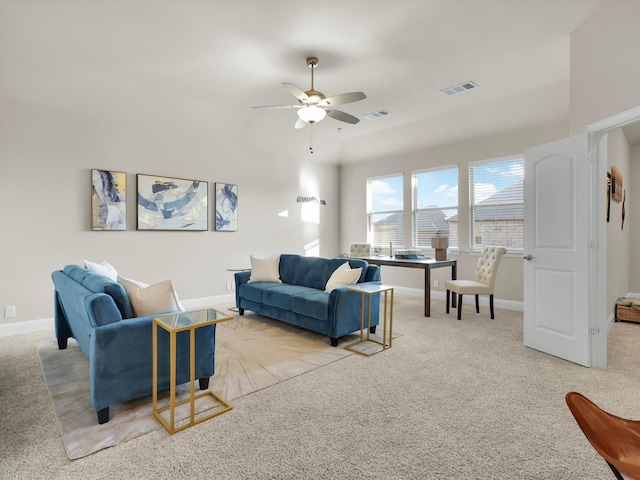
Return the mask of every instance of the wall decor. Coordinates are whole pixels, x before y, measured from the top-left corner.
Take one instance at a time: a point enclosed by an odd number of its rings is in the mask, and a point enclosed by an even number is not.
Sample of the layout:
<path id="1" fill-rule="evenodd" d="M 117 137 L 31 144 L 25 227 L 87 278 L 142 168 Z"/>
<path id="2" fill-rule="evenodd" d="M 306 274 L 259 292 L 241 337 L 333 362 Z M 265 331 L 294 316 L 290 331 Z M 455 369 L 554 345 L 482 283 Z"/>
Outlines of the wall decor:
<path id="1" fill-rule="evenodd" d="M 216 214 L 215 224 L 216 231 L 237 231 L 237 217 L 238 195 L 238 185 L 223 183 L 216 183 L 215 187 L 216 203 L 215 216 Z"/>
<path id="2" fill-rule="evenodd" d="M 109 230 L 126 230 L 126 173 L 114 171 L 93 169 L 91 170 L 92 180 L 92 197 L 91 201 L 92 213 L 92 230 L 96 231 Z"/>
<path id="3" fill-rule="evenodd" d="M 137 230 L 180 230 L 201 231 L 208 230 L 208 182 L 204 181 L 137 174 Z"/>
<path id="4" fill-rule="evenodd" d="M 611 199 L 611 175 L 608 171 L 607 174 L 607 184 L 606 205 L 606 222 L 609 223 L 610 221 Z"/>
<path id="5" fill-rule="evenodd" d="M 612 191 L 611 189 L 612 199 L 618 202 L 622 201 L 623 189 L 623 179 L 622 174 L 617 167 L 611 167 L 611 183 Z"/>

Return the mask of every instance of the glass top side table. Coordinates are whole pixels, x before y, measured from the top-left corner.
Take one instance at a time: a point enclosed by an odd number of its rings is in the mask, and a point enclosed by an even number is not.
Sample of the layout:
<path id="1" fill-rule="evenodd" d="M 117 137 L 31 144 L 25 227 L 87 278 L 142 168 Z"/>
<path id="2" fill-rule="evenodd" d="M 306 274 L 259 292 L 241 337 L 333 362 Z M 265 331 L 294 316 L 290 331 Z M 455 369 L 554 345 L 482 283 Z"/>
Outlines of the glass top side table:
<path id="1" fill-rule="evenodd" d="M 226 412 L 233 408 L 229 403 L 208 389 L 197 394 L 195 392 L 195 331 L 199 328 L 231 320 L 235 317 L 211 308 L 200 310 L 183 312 L 179 314 L 153 318 L 152 332 L 153 366 L 153 414 L 170 434 L 177 432 Z M 190 335 L 189 345 L 190 365 L 190 392 L 188 398 L 176 402 L 176 334 L 182 331 L 189 331 Z M 162 328 L 170 334 L 169 348 L 170 372 L 170 395 L 169 404 L 158 409 L 158 328 Z M 195 418 L 195 401 L 208 395 L 223 406 L 208 415 Z M 190 409 L 189 422 L 176 428 L 175 407 L 190 403 Z M 161 414 L 167 411 L 169 412 L 169 421 Z"/>

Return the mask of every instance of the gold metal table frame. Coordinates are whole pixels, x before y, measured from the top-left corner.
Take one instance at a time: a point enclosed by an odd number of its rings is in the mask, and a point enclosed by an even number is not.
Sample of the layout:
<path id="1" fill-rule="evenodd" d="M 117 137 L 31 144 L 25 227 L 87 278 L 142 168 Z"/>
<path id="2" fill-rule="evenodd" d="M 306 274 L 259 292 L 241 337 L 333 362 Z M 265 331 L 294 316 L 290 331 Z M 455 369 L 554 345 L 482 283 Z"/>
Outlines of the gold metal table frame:
<path id="1" fill-rule="evenodd" d="M 390 286 L 374 284 L 359 285 L 355 284 L 347 287 L 349 291 L 357 292 L 361 294 L 361 308 L 360 339 L 344 348 L 364 356 L 371 356 L 392 347 L 393 311 L 394 287 Z M 384 293 L 383 321 L 382 326 L 382 341 L 371 337 L 370 331 L 371 323 L 371 309 L 372 297 L 376 294 Z M 356 348 L 358 345 L 373 343 L 378 345 L 382 348 L 378 348 L 374 351 L 368 351 Z M 364 323 L 365 311 L 365 297 L 368 297 L 367 319 L 367 323 L 366 327 Z M 389 319 L 388 338 L 387 342 L 387 317 Z M 390 308 L 388 301 L 388 296 L 389 292 L 391 297 Z M 363 332 L 366 329 L 366 338 Z"/>
<path id="2" fill-rule="evenodd" d="M 232 320 L 233 317 L 213 309 L 208 309 L 186 312 L 175 315 L 154 318 L 152 332 L 153 362 L 153 414 L 169 433 L 172 434 L 231 410 L 233 407 L 226 401 L 209 389 L 196 394 L 195 389 L 195 332 L 198 328 Z M 176 402 L 176 334 L 182 331 L 190 331 L 190 393 L 187 399 Z M 170 397 L 168 405 L 158 408 L 158 350 L 157 346 L 158 328 L 164 329 L 170 336 L 169 351 L 170 371 Z M 195 418 L 195 400 L 209 396 L 222 405 L 222 408 L 216 409 L 213 413 Z M 190 413 L 188 422 L 176 427 L 176 407 L 190 403 Z M 169 420 L 165 419 L 162 414 L 169 410 Z"/>

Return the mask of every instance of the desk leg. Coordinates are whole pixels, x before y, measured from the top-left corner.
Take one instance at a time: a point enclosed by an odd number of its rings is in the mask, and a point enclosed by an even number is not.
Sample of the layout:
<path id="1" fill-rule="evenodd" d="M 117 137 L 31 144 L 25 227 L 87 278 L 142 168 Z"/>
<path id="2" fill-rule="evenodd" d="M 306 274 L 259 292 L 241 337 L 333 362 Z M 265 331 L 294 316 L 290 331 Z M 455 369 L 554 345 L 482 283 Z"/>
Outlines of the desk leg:
<path id="1" fill-rule="evenodd" d="M 457 264 L 454 263 L 451 268 L 451 279 L 453 280 L 457 280 Z M 452 307 L 455 309 L 457 305 L 457 296 L 454 292 L 451 297 L 453 297 L 451 303 Z"/>
<path id="2" fill-rule="evenodd" d="M 430 317 L 430 266 L 426 264 L 425 269 L 425 290 L 424 295 L 425 293 L 424 304 L 424 313 L 425 317 Z"/>

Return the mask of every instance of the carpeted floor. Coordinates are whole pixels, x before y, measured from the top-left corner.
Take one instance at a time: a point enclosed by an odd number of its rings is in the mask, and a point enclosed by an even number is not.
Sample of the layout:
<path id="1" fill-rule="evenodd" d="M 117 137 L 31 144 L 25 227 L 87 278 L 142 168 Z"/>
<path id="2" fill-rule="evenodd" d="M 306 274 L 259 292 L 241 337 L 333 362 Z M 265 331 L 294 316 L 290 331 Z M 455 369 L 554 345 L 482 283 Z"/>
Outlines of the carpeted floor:
<path id="1" fill-rule="evenodd" d="M 328 337 L 249 313 L 218 325 L 216 339 L 216 372 L 211 380 L 210 388 L 224 399 L 229 401 L 273 385 L 345 357 L 351 354 L 347 349 L 331 347 Z M 101 425 L 97 423 L 95 410 L 90 402 L 89 363 L 77 344 L 72 338 L 66 351 L 59 350 L 55 339 L 50 339 L 38 348 L 38 354 L 45 379 L 69 458 L 78 459 L 102 449 L 116 445 L 163 427 L 153 416 L 150 396 L 111 406 L 110 411 L 110 421 Z M 197 401 L 196 412 L 202 413 L 221 406 L 207 396 Z M 176 410 L 176 420 L 186 419 L 189 415 L 188 404 Z M 177 402 L 188 397 L 188 384 L 178 388 Z M 168 396 L 166 392 L 158 396 L 160 406 L 168 404 Z M 355 340 L 356 336 L 350 336 L 344 343 Z"/>
<path id="2" fill-rule="evenodd" d="M 466 307 L 462 322 L 444 314 L 444 302 L 433 300 L 431 318 L 422 317 L 422 298 L 396 295 L 394 331 L 401 334 L 387 351 L 371 357 L 351 356 L 234 400 L 234 410 L 172 436 L 162 429 L 75 461 L 68 460 L 41 374 L 36 350 L 53 332 L 31 334 L 0 340 L 0 439 L 0 478 L 23 479 L 111 478 L 302 479 L 537 479 L 562 480 L 611 478 L 611 472 L 585 439 L 565 405 L 564 396 L 570 390 L 580 391 L 614 414 L 640 419 L 640 359 L 638 346 L 640 324 L 614 323 L 608 338 L 608 369 L 588 369 L 527 348 L 522 345 L 522 314 L 498 309 L 495 321 Z"/>

